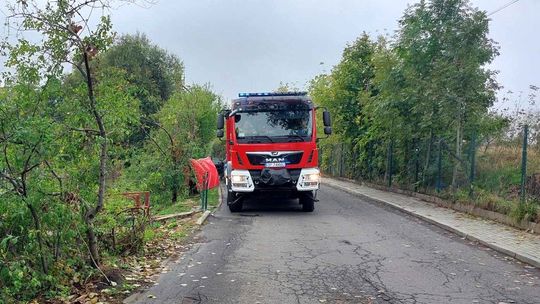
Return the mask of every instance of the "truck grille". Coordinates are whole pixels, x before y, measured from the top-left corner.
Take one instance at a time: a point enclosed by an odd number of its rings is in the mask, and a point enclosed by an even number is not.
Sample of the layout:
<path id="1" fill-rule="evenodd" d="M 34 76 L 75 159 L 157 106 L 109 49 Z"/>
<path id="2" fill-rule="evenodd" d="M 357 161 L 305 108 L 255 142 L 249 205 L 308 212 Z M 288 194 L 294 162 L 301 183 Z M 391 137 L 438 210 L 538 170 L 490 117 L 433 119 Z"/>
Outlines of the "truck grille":
<path id="1" fill-rule="evenodd" d="M 272 160 L 280 162 L 284 162 L 287 164 L 296 164 L 300 163 L 303 155 L 303 151 L 289 151 L 285 152 L 275 152 L 274 155 L 270 152 L 247 152 L 247 157 L 251 165 L 264 165 L 268 162 L 272 162 Z"/>
<path id="2" fill-rule="evenodd" d="M 273 190 L 287 190 L 296 189 L 296 184 L 298 181 L 301 171 L 301 169 L 287 169 L 288 172 L 291 178 L 290 182 L 287 183 L 280 186 L 270 186 L 265 184 L 261 182 L 261 176 L 262 170 L 249 170 L 250 174 L 255 185 L 255 190 L 266 190 L 264 189 Z"/>

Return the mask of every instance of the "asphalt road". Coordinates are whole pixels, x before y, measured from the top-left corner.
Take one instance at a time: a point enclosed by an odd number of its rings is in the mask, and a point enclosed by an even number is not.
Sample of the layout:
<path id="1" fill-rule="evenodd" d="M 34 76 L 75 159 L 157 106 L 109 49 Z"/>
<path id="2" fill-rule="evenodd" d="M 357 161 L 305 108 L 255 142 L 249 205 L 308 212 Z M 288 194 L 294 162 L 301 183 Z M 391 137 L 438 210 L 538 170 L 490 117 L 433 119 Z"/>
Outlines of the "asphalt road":
<path id="1" fill-rule="evenodd" d="M 222 207 L 202 230 L 200 237 L 201 242 L 179 260 L 170 264 L 169 271 L 160 277 L 159 283 L 130 303 L 502 303 L 540 303 L 540 271 L 482 246 L 462 239 L 458 236 L 415 218 L 373 202 L 369 202 L 323 185 L 319 193 L 315 213 L 302 213 L 297 201 L 251 201 L 246 204 L 247 211 L 232 215 L 226 206 Z"/>

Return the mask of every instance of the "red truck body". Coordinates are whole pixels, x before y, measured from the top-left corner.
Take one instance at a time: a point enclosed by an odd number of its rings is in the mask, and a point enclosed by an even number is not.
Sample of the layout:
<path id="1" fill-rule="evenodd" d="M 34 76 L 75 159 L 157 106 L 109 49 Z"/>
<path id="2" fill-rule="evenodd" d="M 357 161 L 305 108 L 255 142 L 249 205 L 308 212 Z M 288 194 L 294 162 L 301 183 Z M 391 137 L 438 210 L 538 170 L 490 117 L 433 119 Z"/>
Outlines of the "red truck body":
<path id="1" fill-rule="evenodd" d="M 278 198 L 299 198 L 304 211 L 313 211 L 316 191 L 319 187 L 319 179 L 316 118 L 317 109 L 306 93 L 255 93 L 239 94 L 240 98 L 233 100 L 230 109 L 223 112 L 218 119 L 218 136 L 226 136 L 226 165 L 225 176 L 227 188 L 227 202 L 232 212 L 240 211 L 245 197 L 263 194 Z M 325 134 L 331 132 L 329 115 L 325 110 Z"/>

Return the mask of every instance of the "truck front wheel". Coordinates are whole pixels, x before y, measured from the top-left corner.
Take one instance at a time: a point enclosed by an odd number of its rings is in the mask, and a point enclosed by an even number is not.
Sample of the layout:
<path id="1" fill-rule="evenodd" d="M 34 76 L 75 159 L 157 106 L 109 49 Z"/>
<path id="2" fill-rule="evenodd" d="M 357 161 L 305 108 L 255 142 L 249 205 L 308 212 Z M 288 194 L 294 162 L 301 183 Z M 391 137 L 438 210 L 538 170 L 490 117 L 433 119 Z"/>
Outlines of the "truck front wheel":
<path id="1" fill-rule="evenodd" d="M 302 210 L 305 212 L 313 212 L 314 210 L 314 205 L 315 199 L 312 191 L 310 191 L 301 195 L 299 201 L 302 206 Z"/>
<path id="2" fill-rule="evenodd" d="M 235 213 L 233 212 L 238 212 L 242 211 L 243 203 L 242 198 L 238 197 L 235 193 L 236 192 L 228 191 L 227 194 L 227 202 L 230 212 Z"/>

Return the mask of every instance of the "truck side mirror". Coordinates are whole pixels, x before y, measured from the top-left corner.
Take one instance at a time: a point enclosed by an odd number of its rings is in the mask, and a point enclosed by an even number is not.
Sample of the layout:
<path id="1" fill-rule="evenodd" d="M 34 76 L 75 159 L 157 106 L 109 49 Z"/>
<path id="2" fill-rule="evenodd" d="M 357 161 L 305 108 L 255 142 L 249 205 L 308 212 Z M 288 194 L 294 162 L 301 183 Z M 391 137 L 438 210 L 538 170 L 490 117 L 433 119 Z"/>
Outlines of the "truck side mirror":
<path id="1" fill-rule="evenodd" d="M 224 135 L 224 131 L 223 129 L 219 129 L 216 131 L 216 135 L 218 138 L 222 138 Z"/>
<path id="2" fill-rule="evenodd" d="M 217 129 L 219 130 L 223 130 L 224 128 L 224 116 L 221 112 L 219 115 L 218 113 L 217 122 Z"/>
<path id="3" fill-rule="evenodd" d="M 330 114 L 326 109 L 323 113 L 323 123 L 325 127 L 332 127 L 331 126 L 331 119 Z M 326 133 L 326 128 L 325 129 L 325 133 L 328 134 L 330 134 L 328 133 Z M 330 129 L 330 133 L 331 133 L 331 128 Z"/>
<path id="4" fill-rule="evenodd" d="M 325 135 L 331 135 L 332 131 L 332 127 L 328 126 L 326 126 L 325 128 L 324 126 L 324 131 Z"/>

